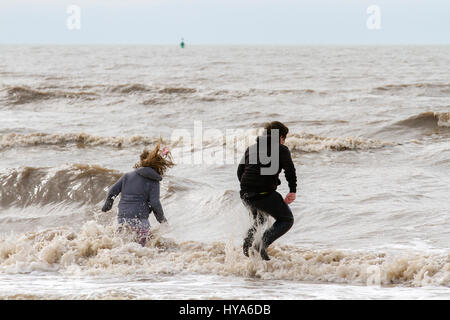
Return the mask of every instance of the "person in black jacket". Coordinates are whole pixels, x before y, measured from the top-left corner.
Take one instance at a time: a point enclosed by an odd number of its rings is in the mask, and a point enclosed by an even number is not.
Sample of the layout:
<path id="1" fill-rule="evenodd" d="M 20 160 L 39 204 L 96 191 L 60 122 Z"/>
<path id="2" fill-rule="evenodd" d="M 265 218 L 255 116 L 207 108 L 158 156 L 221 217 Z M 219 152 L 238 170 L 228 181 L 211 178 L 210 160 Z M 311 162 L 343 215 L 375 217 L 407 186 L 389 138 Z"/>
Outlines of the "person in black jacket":
<path id="1" fill-rule="evenodd" d="M 248 257 L 250 248 L 254 241 L 254 235 L 260 225 L 265 223 L 268 214 L 275 219 L 274 224 L 264 232 L 261 242 L 254 244 L 254 249 L 258 250 L 263 260 L 270 260 L 266 250 L 269 245 L 284 234 L 292 227 L 294 220 L 293 215 L 288 205 L 294 201 L 296 197 L 297 180 L 295 168 L 288 147 L 284 145 L 289 130 L 282 122 L 275 121 L 266 124 L 264 128 L 264 135 L 257 137 L 256 143 L 248 148 L 238 167 L 237 174 L 240 184 L 240 195 L 244 204 L 249 210 L 254 220 L 254 224 L 248 231 L 243 244 L 243 252 Z M 283 169 L 289 188 L 289 193 L 284 199 L 276 190 L 281 183 L 279 175 Z"/>

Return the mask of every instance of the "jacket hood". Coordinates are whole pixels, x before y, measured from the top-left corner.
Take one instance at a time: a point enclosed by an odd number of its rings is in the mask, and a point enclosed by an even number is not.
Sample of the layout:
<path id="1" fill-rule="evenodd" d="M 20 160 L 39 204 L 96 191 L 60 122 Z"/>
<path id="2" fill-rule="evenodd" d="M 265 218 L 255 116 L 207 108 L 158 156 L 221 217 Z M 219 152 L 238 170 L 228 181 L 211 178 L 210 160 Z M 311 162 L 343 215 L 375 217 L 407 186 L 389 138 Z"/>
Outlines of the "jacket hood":
<path id="1" fill-rule="evenodd" d="M 136 169 L 136 173 L 140 175 L 151 180 L 160 181 L 162 180 L 162 178 L 153 168 L 149 167 L 143 167 Z"/>

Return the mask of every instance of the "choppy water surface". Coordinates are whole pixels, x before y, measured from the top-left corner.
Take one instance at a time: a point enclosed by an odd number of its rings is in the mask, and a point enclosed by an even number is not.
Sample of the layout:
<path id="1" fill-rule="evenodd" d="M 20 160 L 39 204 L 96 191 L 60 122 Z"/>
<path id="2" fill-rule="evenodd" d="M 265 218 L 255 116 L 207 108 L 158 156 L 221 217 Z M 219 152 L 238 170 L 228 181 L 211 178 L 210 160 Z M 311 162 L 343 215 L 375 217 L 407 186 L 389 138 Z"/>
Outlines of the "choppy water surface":
<path id="1" fill-rule="evenodd" d="M 288 47 L 200 46 L 187 48 L 148 46 L 1 46 L 0 59 L 0 297 L 8 299 L 171 299 L 188 298 L 211 299 L 303 299 L 326 298 L 450 299 L 450 225 L 448 200 L 450 179 L 450 47 Z M 291 150 L 300 181 L 297 199 L 291 206 L 296 221 L 292 229 L 270 247 L 271 262 L 243 257 L 240 245 L 250 221 L 238 195 L 237 163 L 247 142 L 267 120 L 280 120 L 291 128 L 287 143 Z M 144 147 L 153 145 L 161 136 L 179 161 L 162 182 L 162 201 L 171 229 L 161 229 L 151 217 L 154 238 L 144 249 L 115 230 L 116 205 L 110 214 L 99 211 L 108 187 L 132 167 Z M 192 141 L 173 139 L 175 129 L 192 133 Z M 203 139 L 194 133 L 200 123 Z M 202 163 L 186 161 L 201 155 Z M 284 181 L 279 192 L 288 192 Z"/>

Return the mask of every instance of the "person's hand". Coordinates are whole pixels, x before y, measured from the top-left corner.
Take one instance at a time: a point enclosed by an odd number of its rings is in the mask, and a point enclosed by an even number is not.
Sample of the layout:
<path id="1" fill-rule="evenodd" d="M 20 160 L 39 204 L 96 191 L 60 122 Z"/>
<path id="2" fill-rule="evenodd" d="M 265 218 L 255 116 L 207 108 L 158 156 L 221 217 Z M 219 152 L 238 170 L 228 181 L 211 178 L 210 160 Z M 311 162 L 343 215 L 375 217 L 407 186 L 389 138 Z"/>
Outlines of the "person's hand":
<path id="1" fill-rule="evenodd" d="M 111 206 L 107 203 L 105 203 L 101 210 L 103 212 L 108 212 L 111 208 Z"/>
<path id="2" fill-rule="evenodd" d="M 107 198 L 101 210 L 102 212 L 106 212 L 112 209 L 112 208 L 114 201 L 113 199 L 109 198 Z"/>
<path id="3" fill-rule="evenodd" d="M 285 198 L 284 201 L 287 204 L 291 204 L 296 198 L 296 193 L 291 192 L 293 193 L 288 193 Z"/>

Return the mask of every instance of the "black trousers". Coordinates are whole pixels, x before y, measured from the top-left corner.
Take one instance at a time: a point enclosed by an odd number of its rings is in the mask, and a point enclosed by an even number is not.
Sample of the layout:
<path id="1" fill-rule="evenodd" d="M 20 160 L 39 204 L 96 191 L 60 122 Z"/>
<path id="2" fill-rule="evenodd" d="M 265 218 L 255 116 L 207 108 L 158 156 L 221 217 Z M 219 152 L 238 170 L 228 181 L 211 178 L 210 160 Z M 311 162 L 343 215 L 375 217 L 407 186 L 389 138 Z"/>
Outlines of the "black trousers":
<path id="1" fill-rule="evenodd" d="M 250 212 L 254 220 L 254 223 L 247 233 L 247 236 L 244 241 L 244 245 L 250 246 L 253 242 L 255 233 L 258 227 L 266 222 L 268 215 L 272 216 L 275 220 L 274 224 L 264 232 L 262 239 L 264 248 L 266 248 L 277 239 L 286 233 L 292 226 L 294 222 L 293 215 L 288 205 L 284 201 L 282 197 L 278 192 L 275 191 L 264 197 L 259 196 L 253 197 L 249 193 L 241 192 L 241 196 L 242 200 Z"/>

